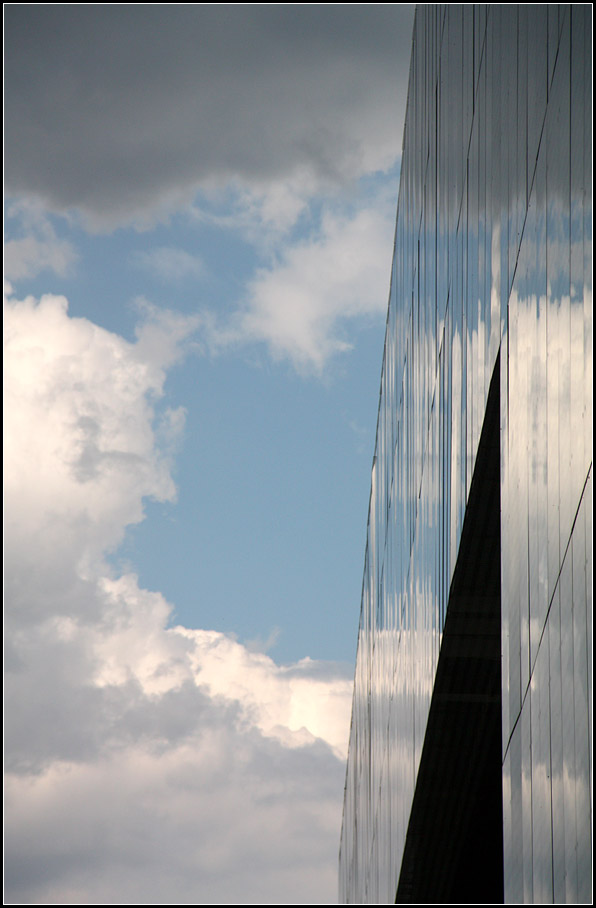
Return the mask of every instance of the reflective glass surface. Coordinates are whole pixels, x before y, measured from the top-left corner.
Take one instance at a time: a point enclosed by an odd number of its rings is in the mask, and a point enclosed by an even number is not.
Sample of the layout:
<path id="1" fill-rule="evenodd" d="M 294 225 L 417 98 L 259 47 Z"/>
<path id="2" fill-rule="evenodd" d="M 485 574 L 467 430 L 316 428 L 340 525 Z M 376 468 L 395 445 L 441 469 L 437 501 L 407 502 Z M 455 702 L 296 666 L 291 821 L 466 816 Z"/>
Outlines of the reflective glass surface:
<path id="1" fill-rule="evenodd" d="M 373 464 L 353 709 L 340 853 L 340 901 L 394 902 L 453 577 L 491 378 L 497 361 L 500 369 L 500 412 L 503 831 L 505 901 L 588 901 L 591 897 L 592 521 L 591 6 L 447 6 L 421 6 L 416 11 L 375 455 Z"/>

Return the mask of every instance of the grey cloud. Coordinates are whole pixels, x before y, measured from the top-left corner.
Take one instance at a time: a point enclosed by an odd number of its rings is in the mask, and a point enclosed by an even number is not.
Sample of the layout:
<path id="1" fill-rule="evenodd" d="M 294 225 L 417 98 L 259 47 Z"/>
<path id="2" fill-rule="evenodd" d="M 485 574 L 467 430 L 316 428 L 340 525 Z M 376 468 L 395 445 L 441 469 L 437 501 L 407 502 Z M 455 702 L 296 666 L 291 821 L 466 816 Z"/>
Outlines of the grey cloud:
<path id="1" fill-rule="evenodd" d="M 136 680 L 100 688 L 88 682 L 89 665 L 83 662 L 87 654 L 68 644 L 48 641 L 44 651 L 41 646 L 26 667 L 17 672 L 6 671 L 6 693 L 5 732 L 6 741 L 5 769 L 19 775 L 40 774 L 57 761 L 93 763 L 111 753 L 140 744 L 154 754 L 173 749 L 192 737 L 195 747 L 218 727 L 234 728 L 238 720 L 239 708 L 235 703 L 214 702 L 192 682 L 183 683 L 178 689 L 166 692 L 158 697 L 148 697 Z"/>
<path id="2" fill-rule="evenodd" d="M 78 5 L 12 5 L 5 9 L 5 176 L 8 193 L 37 195 L 56 210 L 79 208 L 93 218 L 115 221 L 146 212 L 172 198 L 187 199 L 193 188 L 232 178 L 261 181 L 306 175 L 312 181 L 339 182 L 380 166 L 383 154 L 400 152 L 412 26 L 412 8 L 399 5 L 282 5 L 190 5 L 181 6 Z"/>
<path id="3" fill-rule="evenodd" d="M 145 754 L 139 750 L 139 773 L 135 774 L 130 762 L 116 760 L 82 772 L 75 767 L 66 775 L 58 773 L 38 802 L 12 778 L 8 778 L 8 825 L 5 844 L 6 896 L 11 903 L 82 903 L 265 904 L 292 901 L 298 904 L 334 902 L 336 891 L 336 802 L 343 783 L 343 766 L 321 747 L 296 753 L 255 733 L 242 735 L 220 724 L 221 765 L 205 768 L 199 747 L 178 758 L 159 775 L 142 777 L 147 765 Z M 16 792 L 22 792 L 27 804 L 19 815 L 15 808 Z"/>

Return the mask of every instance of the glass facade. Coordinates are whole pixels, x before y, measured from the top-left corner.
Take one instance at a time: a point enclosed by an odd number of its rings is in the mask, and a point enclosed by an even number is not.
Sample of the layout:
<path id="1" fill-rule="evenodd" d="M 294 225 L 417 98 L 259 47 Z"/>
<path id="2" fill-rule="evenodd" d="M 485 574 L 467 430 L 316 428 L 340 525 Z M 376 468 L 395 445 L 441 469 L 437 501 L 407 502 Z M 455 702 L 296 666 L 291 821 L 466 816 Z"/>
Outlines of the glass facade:
<path id="1" fill-rule="evenodd" d="M 373 463 L 355 685 L 340 851 L 340 901 L 360 903 L 417 900 L 413 879 L 432 876 L 431 851 L 451 847 L 448 836 L 433 845 L 424 829 L 441 794 L 424 795 L 441 766 L 453 765 L 451 790 L 464 793 L 471 774 L 469 757 L 457 763 L 457 739 L 444 754 L 439 734 L 449 623 L 465 623 L 468 667 L 486 635 L 468 614 L 456 580 L 466 563 L 470 576 L 479 577 L 481 558 L 496 551 L 498 583 L 485 597 L 476 589 L 474 611 L 486 599 L 497 603 L 499 682 L 499 816 L 505 902 L 588 902 L 591 898 L 592 538 L 591 5 L 465 6 L 419 6 L 415 19 L 375 455 Z M 481 439 L 487 431 L 489 391 L 497 412 L 499 540 L 488 536 L 472 557 L 487 493 L 472 493 L 488 469 Z M 457 807 L 437 807 L 451 812 L 451 837 L 471 843 L 476 837 L 458 826 Z M 483 756 L 469 729 L 461 732 L 461 750 Z M 418 842 L 418 859 L 406 865 Z"/>

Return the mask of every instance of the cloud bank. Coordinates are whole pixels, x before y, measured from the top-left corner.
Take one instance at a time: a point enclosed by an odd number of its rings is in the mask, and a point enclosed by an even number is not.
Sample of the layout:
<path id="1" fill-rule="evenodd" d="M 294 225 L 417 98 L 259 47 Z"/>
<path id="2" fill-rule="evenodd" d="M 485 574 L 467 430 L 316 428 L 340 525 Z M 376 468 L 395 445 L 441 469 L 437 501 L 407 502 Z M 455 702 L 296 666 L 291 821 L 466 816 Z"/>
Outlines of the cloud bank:
<path id="1" fill-rule="evenodd" d="M 160 593 L 141 589 L 134 574 L 114 575 L 104 557 L 119 544 L 127 525 L 143 519 L 143 499 L 173 500 L 176 492 L 171 473 L 171 443 L 183 428 L 183 412 L 166 408 L 161 397 L 168 368 L 180 357 L 197 321 L 146 308 L 135 344 L 68 313 L 67 300 L 54 296 L 16 301 L 11 295 L 5 303 L 6 718 L 5 892 L 8 901 L 45 903 L 334 901 L 337 840 L 352 683 L 334 668 L 306 661 L 284 667 L 219 632 L 168 626 L 171 607 Z"/>
<path id="2" fill-rule="evenodd" d="M 274 201 L 281 192 L 286 207 L 296 188 L 307 186 L 310 193 L 392 166 L 400 149 L 412 23 L 412 8 L 401 5 L 371 6 L 211 5 L 145 6 L 37 6 L 15 5 L 6 7 L 5 104 L 5 179 L 8 193 L 35 195 L 56 212 L 77 209 L 97 226 L 112 226 L 184 206 L 197 188 L 212 189 L 235 179 L 246 185 L 269 186 Z"/>

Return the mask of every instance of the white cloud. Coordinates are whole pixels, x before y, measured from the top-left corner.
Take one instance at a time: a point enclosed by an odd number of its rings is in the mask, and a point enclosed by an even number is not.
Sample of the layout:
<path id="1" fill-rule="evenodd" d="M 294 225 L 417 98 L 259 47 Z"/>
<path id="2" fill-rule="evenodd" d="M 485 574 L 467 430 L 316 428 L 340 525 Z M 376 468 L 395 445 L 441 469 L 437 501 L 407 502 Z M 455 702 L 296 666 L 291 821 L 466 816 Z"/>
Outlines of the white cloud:
<path id="1" fill-rule="evenodd" d="M 345 332 L 348 321 L 365 317 L 377 317 L 386 314 L 389 289 L 389 266 L 394 228 L 393 213 L 388 205 L 379 204 L 359 211 L 354 216 L 342 216 L 328 213 L 323 216 L 320 234 L 286 247 L 272 267 L 260 269 L 248 287 L 246 307 L 238 316 L 229 338 L 266 342 L 274 358 L 289 358 L 298 369 L 320 374 L 335 354 L 349 349 L 351 345 Z"/>
<path id="2" fill-rule="evenodd" d="M 345 754 L 352 684 L 346 678 L 307 660 L 288 668 L 219 633 L 166 626 L 172 609 L 160 593 L 140 589 L 135 575 L 114 576 L 102 560 L 103 552 L 118 543 L 127 524 L 142 519 L 143 497 L 175 498 L 167 453 L 159 448 L 156 424 L 167 366 L 176 360 L 196 322 L 149 308 L 134 345 L 84 319 L 70 319 L 65 298 L 46 296 L 39 301 L 10 299 L 5 306 L 6 706 L 6 894 L 10 901 L 47 903 L 333 901 L 344 768 L 337 756 Z M 172 410 L 165 419 L 174 435 L 183 418 Z"/>
<path id="3" fill-rule="evenodd" d="M 308 658 L 293 666 L 277 666 L 268 655 L 252 652 L 227 636 L 211 631 L 197 631 L 178 628 L 179 632 L 195 643 L 191 658 L 199 684 L 205 685 L 212 695 L 232 698 L 241 704 L 243 712 L 263 734 L 280 740 L 290 746 L 297 746 L 321 738 L 329 744 L 340 759 L 345 759 L 347 752 L 346 696 L 350 694 L 351 684 L 344 678 L 319 677 L 312 673 L 313 664 Z"/>
<path id="4" fill-rule="evenodd" d="M 20 302 L 9 302 L 5 309 L 5 429 L 9 440 L 5 453 L 7 537 L 20 543 L 44 527 L 58 538 L 45 546 L 92 557 L 119 543 L 126 525 L 143 519 L 142 499 L 147 496 L 166 501 L 176 496 L 167 461 L 156 447 L 153 427 L 154 401 L 161 395 L 167 366 L 173 361 L 180 334 L 188 333 L 190 327 L 174 315 L 168 328 L 147 320 L 140 329 L 136 346 L 84 319 L 69 319 L 66 298 L 47 295 L 38 302 L 30 298 Z"/>
<path id="5" fill-rule="evenodd" d="M 394 234 L 395 202 L 391 181 L 384 180 L 355 207 L 321 201 L 321 213 L 313 217 L 309 231 L 292 240 L 266 223 L 263 213 L 263 199 L 255 199 L 242 213 L 226 217 L 225 226 L 241 230 L 252 241 L 252 233 L 261 228 L 260 246 L 270 263 L 257 269 L 244 288 L 244 300 L 230 316 L 223 320 L 207 309 L 201 312 L 202 339 L 212 352 L 217 353 L 230 347 L 264 342 L 274 360 L 290 360 L 298 372 L 322 376 L 335 356 L 351 349 L 355 330 L 361 320 L 386 318 L 390 282 L 390 264 Z"/>
<path id="6" fill-rule="evenodd" d="M 304 171 L 282 180 L 253 181 L 230 180 L 224 187 L 220 185 L 203 190 L 188 211 L 190 218 L 196 222 L 214 225 L 223 230 L 238 232 L 249 244 L 264 254 L 269 254 L 286 239 L 287 234 L 296 224 L 301 215 L 307 215 L 310 201 L 317 196 L 320 186 Z"/>

